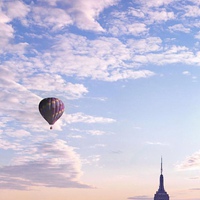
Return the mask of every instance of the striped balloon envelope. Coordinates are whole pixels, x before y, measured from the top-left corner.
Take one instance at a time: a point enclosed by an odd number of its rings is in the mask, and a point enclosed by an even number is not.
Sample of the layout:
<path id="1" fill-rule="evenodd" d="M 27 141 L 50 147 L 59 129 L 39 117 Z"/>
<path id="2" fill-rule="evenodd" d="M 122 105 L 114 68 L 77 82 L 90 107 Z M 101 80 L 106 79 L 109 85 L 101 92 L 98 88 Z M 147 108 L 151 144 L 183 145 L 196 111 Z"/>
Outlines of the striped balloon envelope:
<path id="1" fill-rule="evenodd" d="M 40 113 L 47 122 L 51 125 L 53 125 L 62 115 L 64 111 L 64 104 L 61 100 L 57 98 L 52 97 L 50 98 L 46 98 L 40 101 L 39 106 L 39 111 Z M 52 129 L 52 126 L 50 126 L 50 129 Z"/>

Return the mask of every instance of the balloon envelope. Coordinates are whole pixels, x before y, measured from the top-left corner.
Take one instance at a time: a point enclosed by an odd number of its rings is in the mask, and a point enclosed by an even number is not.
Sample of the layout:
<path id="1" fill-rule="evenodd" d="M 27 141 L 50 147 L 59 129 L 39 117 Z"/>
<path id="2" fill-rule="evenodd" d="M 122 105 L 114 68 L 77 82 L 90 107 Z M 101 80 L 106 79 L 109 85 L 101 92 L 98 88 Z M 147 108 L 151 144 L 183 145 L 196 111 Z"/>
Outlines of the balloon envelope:
<path id="1" fill-rule="evenodd" d="M 64 111 L 64 103 L 60 100 L 57 98 L 52 97 L 50 98 L 46 98 L 40 101 L 39 105 L 39 109 L 40 113 L 47 122 L 51 125 L 53 125 L 62 115 Z"/>

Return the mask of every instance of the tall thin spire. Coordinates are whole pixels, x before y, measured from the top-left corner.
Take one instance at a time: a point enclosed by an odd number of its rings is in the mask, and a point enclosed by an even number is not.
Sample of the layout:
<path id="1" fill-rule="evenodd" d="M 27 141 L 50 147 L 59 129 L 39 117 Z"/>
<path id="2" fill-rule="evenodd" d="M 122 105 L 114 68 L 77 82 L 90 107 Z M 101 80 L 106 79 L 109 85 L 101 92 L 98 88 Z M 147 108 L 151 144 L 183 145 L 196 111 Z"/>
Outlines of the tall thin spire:
<path id="1" fill-rule="evenodd" d="M 162 155 L 161 157 L 161 171 L 159 184 L 159 188 L 155 195 L 154 196 L 154 200 L 169 200 L 169 196 L 165 190 L 164 187 L 164 177 L 162 173 L 163 173 L 163 164 Z"/>

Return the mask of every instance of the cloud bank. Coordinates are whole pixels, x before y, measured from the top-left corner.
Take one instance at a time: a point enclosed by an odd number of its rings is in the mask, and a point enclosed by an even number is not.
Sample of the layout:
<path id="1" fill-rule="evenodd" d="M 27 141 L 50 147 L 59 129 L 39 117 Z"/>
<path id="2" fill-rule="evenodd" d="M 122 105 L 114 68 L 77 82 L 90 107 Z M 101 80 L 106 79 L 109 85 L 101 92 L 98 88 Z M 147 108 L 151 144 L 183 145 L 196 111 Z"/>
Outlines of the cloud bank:
<path id="1" fill-rule="evenodd" d="M 26 155 L 22 155 L 15 158 L 12 165 L 8 166 L 2 166 L 0 172 L 1 181 L 0 182 L 0 188 L 3 189 L 28 190 L 36 186 L 52 187 L 63 188 L 90 188 L 91 186 L 84 184 L 79 181 L 80 175 L 82 174 L 81 169 L 81 165 L 79 155 L 75 152 L 73 148 L 67 145 L 65 141 L 61 140 L 57 140 L 52 142 L 41 144 L 36 144 L 26 149 Z"/>

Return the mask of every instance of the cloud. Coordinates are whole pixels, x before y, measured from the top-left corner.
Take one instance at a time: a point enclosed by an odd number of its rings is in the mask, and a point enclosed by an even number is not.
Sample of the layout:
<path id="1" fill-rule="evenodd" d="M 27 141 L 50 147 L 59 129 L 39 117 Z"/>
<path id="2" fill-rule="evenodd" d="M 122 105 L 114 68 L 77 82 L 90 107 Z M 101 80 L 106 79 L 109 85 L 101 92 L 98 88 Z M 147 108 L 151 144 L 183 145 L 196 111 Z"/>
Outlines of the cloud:
<path id="1" fill-rule="evenodd" d="M 169 29 L 170 31 L 174 32 L 178 31 L 186 33 L 190 33 L 191 29 L 189 28 L 187 28 L 181 24 L 175 24 L 177 25 L 170 26 Z"/>
<path id="2" fill-rule="evenodd" d="M 10 18 L 1 11 L 1 8 L 0 10 L 0 24 L 1 28 L 0 35 L 0 53 L 3 53 L 5 51 L 6 47 L 9 43 L 9 40 L 13 38 L 14 36 L 14 31 L 13 27 L 9 24 L 8 24 L 11 20 Z"/>
<path id="3" fill-rule="evenodd" d="M 83 113 L 79 112 L 80 113 L 69 114 L 65 117 L 65 121 L 66 119 L 67 123 L 71 124 L 72 123 L 81 123 L 79 122 L 84 123 L 111 123 L 115 122 L 115 120 L 111 118 L 98 117 L 87 115 Z"/>
<path id="4" fill-rule="evenodd" d="M 99 136 L 100 135 L 104 135 L 106 133 L 104 131 L 96 130 L 90 130 L 89 129 L 88 134 Z"/>
<path id="5" fill-rule="evenodd" d="M 188 71 L 183 71 L 182 74 L 188 76 L 190 76 L 192 74 Z"/>
<path id="6" fill-rule="evenodd" d="M 52 0 L 54 1 L 48 0 L 44 0 L 49 4 L 48 8 L 47 4 L 43 4 L 40 0 L 38 4 L 33 10 L 33 16 L 34 22 L 39 24 L 39 25 L 48 27 L 52 28 L 53 31 L 56 31 L 62 28 L 66 27 L 70 25 L 76 25 L 79 29 L 86 30 L 90 30 L 100 32 L 104 31 L 104 30 L 97 20 L 99 16 L 100 13 L 106 8 L 110 6 L 114 5 L 119 1 L 117 0 L 100 0 L 97 2 L 92 1 L 94 0 L 87 0 L 83 1 L 79 0 L 72 1 L 68 0 Z M 56 7 L 59 3 L 63 5 L 63 7 L 62 8 Z"/>
<path id="7" fill-rule="evenodd" d="M 147 23 L 151 23 L 150 24 L 155 22 L 162 23 L 160 22 L 171 20 L 175 18 L 175 16 L 173 12 L 169 12 L 164 9 L 162 9 L 160 10 L 155 11 L 153 10 L 148 11 L 148 16 L 149 20 L 148 18 Z"/>
<path id="8" fill-rule="evenodd" d="M 194 177 L 193 177 L 188 178 L 192 180 L 196 180 L 200 179 L 200 177 L 196 176 Z"/>
<path id="9" fill-rule="evenodd" d="M 147 36 L 153 27 L 150 25 L 160 24 L 167 21 L 175 19 L 176 17 L 172 9 L 167 9 L 166 7 L 171 1 L 166 2 L 162 1 L 157 1 L 156 3 L 153 1 L 148 1 L 148 3 L 143 1 L 139 1 L 141 2 L 136 2 L 135 8 L 131 7 L 130 7 L 125 11 L 117 11 L 113 12 L 111 17 L 107 20 L 111 22 L 110 24 L 109 31 L 110 32 L 116 36 L 125 34 L 129 35 L 140 36 Z"/>
<path id="10" fill-rule="evenodd" d="M 111 153 L 116 154 L 122 154 L 124 152 L 120 150 L 112 150 Z"/>
<path id="11" fill-rule="evenodd" d="M 33 130 L 38 128 L 41 129 L 41 124 L 42 124 L 40 120 L 41 119 L 38 111 L 38 104 L 41 99 L 40 97 L 31 92 L 22 85 L 20 84 L 11 79 L 15 79 L 12 74 L 12 72 L 11 71 L 10 75 L 6 76 L 8 78 L 4 79 L 3 74 L 0 77 L 0 86 L 1 90 L 0 94 L 1 100 L 2 100 L 0 104 L 1 106 L 0 116 L 5 117 L 7 117 L 5 122 L 3 123 L 7 126 L 9 126 L 9 123 L 15 124 L 16 128 L 18 126 L 24 125 L 27 126 Z M 0 71 L 4 73 L 4 72 L 0 67 Z"/>
<path id="12" fill-rule="evenodd" d="M 196 191 L 200 190 L 200 188 L 191 188 L 193 189 L 189 189 L 192 190 Z"/>
<path id="13" fill-rule="evenodd" d="M 198 151 L 192 154 L 193 155 L 186 157 L 188 158 L 184 158 L 186 159 L 180 163 L 176 165 L 176 169 L 179 170 L 196 170 L 200 169 L 200 151 Z"/>
<path id="14" fill-rule="evenodd" d="M 74 128 L 69 129 L 73 132 L 75 132 L 87 134 L 94 136 L 100 136 L 106 134 L 106 132 L 105 131 L 97 130 L 82 130 Z M 84 136 L 76 135 L 72 135 L 70 137 L 77 138 L 81 138 Z M 98 123 L 97 121 L 96 123 Z"/>
<path id="15" fill-rule="evenodd" d="M 193 5 L 188 5 L 184 7 L 185 11 L 185 17 L 196 17 L 200 16 L 200 11 L 199 6 Z"/>
<path id="16" fill-rule="evenodd" d="M 64 28 L 65 27 L 73 24 L 73 20 L 72 19 L 63 9 L 57 8 L 48 8 L 37 6 L 35 7 L 34 7 L 32 11 L 33 13 L 33 17 L 34 23 L 42 27 L 50 28 L 53 31 L 58 31 Z"/>
<path id="17" fill-rule="evenodd" d="M 73 148 L 67 145 L 65 141 L 61 140 L 55 140 L 57 141 L 42 143 L 44 144 L 36 144 L 31 147 L 32 151 L 29 146 L 30 153 L 26 150 L 26 154 L 20 156 L 15 159 L 13 164 L 8 166 L 2 166 L 0 172 L 1 181 L 0 182 L 0 188 L 5 189 L 28 190 L 35 186 L 53 187 L 62 188 L 90 188 L 91 186 L 84 184 L 79 182 L 79 177 L 82 175 L 79 155 L 75 153 Z"/>
<path id="18" fill-rule="evenodd" d="M 12 44 L 11 41 L 15 35 L 14 36 L 15 31 L 12 25 L 11 24 L 12 20 L 16 19 L 20 19 L 22 21 L 21 22 L 25 23 L 24 17 L 25 18 L 29 11 L 29 7 L 21 2 L 22 1 L 14 1 L 16 2 L 8 1 L 10 2 L 0 4 L 0 24 L 1 28 L 0 35 L 0 55 L 1 53 L 5 54 L 6 52 L 19 54 L 19 55 L 24 53 L 26 48 L 28 44 L 26 42 L 22 43 L 14 44 L 12 40 Z"/>
<path id="19" fill-rule="evenodd" d="M 152 142 L 149 141 L 145 142 L 146 144 L 151 145 L 157 145 L 164 146 L 169 144 L 158 142 Z"/>
<path id="20" fill-rule="evenodd" d="M 136 2 L 142 5 L 142 6 L 152 8 L 152 7 L 156 8 L 169 5 L 169 4 L 173 2 L 173 0 L 160 0 L 158 1 L 150 0 L 147 2 L 144 0 L 137 0 Z"/>
<path id="21" fill-rule="evenodd" d="M 100 147 L 103 148 L 107 146 L 104 144 L 96 144 L 89 147 L 92 148 L 98 148 Z"/>
<path id="22" fill-rule="evenodd" d="M 153 198 L 148 196 L 143 195 L 141 196 L 137 196 L 129 197 L 126 199 L 139 200 L 149 200 Z"/>
<path id="23" fill-rule="evenodd" d="M 146 25 L 147 24 L 136 22 L 131 23 L 129 22 L 116 19 L 115 20 L 111 19 L 113 20 L 110 23 L 110 27 L 108 28 L 108 32 L 112 34 L 112 35 L 116 37 L 117 36 L 125 35 L 142 36 L 147 34 L 148 33 L 148 29 Z"/>
<path id="24" fill-rule="evenodd" d="M 51 51 L 47 52 L 41 56 L 40 60 L 42 60 L 47 63 L 51 63 L 51 73 L 57 73 L 64 74 L 68 76 L 72 76 L 74 75 L 81 78 L 85 78 L 89 77 L 94 80 L 113 81 L 128 79 L 147 78 L 156 74 L 148 70 L 137 70 L 136 67 L 137 66 L 134 61 L 134 57 L 131 57 L 131 49 L 119 40 L 117 38 L 113 38 L 100 37 L 95 40 L 90 40 L 85 37 L 72 34 L 66 34 L 68 35 L 59 36 L 54 39 Z M 49 65 L 45 70 L 49 68 Z"/>
<path id="25" fill-rule="evenodd" d="M 23 130 L 7 130 L 5 131 L 6 135 L 7 135 L 11 137 L 21 138 L 31 136 L 31 133 L 27 131 Z"/>
<path id="26" fill-rule="evenodd" d="M 106 8 L 110 6 L 114 5 L 119 1 L 117 0 L 99 0 L 98 2 L 91 0 L 82 1 L 80 0 L 73 1 L 73 3 L 69 0 L 66 2 L 69 3 L 70 1 L 70 8 L 68 9 L 67 10 L 73 18 L 77 26 L 81 29 L 97 31 L 104 31 L 104 30 L 96 20 L 100 13 Z"/>
<path id="27" fill-rule="evenodd" d="M 88 157 L 87 158 L 87 159 L 82 160 L 83 164 L 86 164 L 94 166 L 99 166 L 99 162 L 101 159 L 101 155 L 93 155 Z"/>
<path id="28" fill-rule="evenodd" d="M 127 47 L 131 49 L 130 50 L 134 52 L 134 54 L 141 54 L 151 52 L 160 52 L 162 49 L 163 51 L 162 42 L 161 38 L 157 37 L 149 37 L 147 38 L 138 40 L 136 39 L 129 39 L 127 42 Z"/>
<path id="29" fill-rule="evenodd" d="M 198 32 L 195 36 L 196 39 L 200 40 L 200 32 Z"/>
<path id="30" fill-rule="evenodd" d="M 18 143 L 20 142 L 12 142 L 14 141 L 11 142 L 6 139 L 4 139 L 0 138 L 0 149 L 7 150 L 15 150 L 16 151 L 21 149 L 22 147 L 23 146 Z"/>
<path id="31" fill-rule="evenodd" d="M 64 78 L 62 76 L 53 74 L 45 73 L 47 74 L 39 74 L 33 77 L 29 77 L 23 78 L 22 82 L 25 87 L 30 90 L 34 90 L 43 91 L 43 95 L 44 93 L 45 92 L 50 93 L 48 92 L 54 91 L 54 94 L 58 95 L 65 94 L 65 98 L 73 99 L 77 99 L 80 98 L 88 92 L 87 88 L 84 85 L 80 84 L 73 84 L 69 82 L 66 82 Z"/>
<path id="32" fill-rule="evenodd" d="M 10 17 L 12 19 L 18 18 L 22 20 L 23 19 L 26 17 L 30 10 L 30 7 L 29 6 L 25 4 L 21 1 L 15 0 L 17 1 L 10 1 L 5 4 L 4 3 L 4 8 L 5 12 L 9 18 Z"/>
<path id="33" fill-rule="evenodd" d="M 69 138 L 82 139 L 84 137 L 81 135 L 68 135 Z"/>

